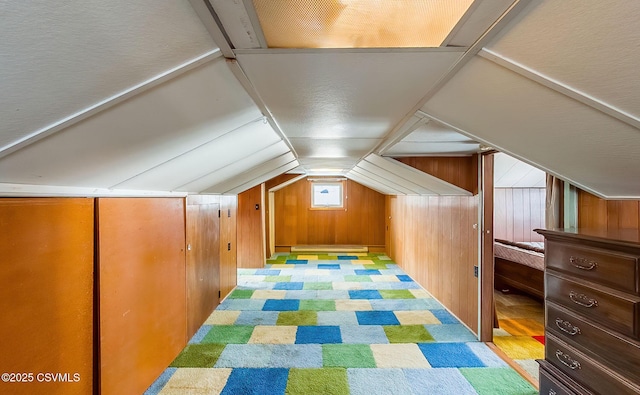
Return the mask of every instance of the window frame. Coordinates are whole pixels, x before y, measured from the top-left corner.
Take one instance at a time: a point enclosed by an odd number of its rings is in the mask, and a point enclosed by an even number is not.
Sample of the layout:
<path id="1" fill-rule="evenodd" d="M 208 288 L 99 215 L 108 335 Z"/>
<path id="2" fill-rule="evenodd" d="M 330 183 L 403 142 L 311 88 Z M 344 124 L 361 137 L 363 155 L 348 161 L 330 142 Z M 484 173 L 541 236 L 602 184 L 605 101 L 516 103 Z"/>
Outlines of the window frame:
<path id="1" fill-rule="evenodd" d="M 314 180 L 310 182 L 310 210 L 346 210 L 346 199 L 345 186 L 344 181 L 340 180 L 337 181 L 333 180 Z M 340 205 L 324 205 L 316 204 L 315 199 L 315 192 L 316 188 L 327 186 L 338 186 L 340 195 Z"/>

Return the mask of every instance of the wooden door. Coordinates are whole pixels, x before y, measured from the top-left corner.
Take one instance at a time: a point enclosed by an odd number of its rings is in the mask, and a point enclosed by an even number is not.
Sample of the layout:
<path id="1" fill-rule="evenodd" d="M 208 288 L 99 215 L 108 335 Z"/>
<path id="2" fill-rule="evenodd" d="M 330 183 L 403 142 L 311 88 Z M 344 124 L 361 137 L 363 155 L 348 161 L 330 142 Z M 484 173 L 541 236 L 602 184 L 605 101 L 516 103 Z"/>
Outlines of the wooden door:
<path id="1" fill-rule="evenodd" d="M 187 200 L 186 219 L 186 238 L 187 242 L 186 263 L 187 298 L 187 337 L 191 338 L 219 303 L 220 289 L 220 256 L 219 225 L 220 219 L 218 215 L 220 207 L 218 196 L 200 196 L 189 196 Z"/>

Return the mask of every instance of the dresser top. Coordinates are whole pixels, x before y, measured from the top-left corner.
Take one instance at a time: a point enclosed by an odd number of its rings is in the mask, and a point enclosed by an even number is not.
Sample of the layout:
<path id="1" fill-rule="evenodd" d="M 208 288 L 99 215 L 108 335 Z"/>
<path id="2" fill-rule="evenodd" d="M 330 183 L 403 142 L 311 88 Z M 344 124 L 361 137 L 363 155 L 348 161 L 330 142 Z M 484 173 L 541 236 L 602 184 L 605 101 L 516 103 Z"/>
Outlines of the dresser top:
<path id="1" fill-rule="evenodd" d="M 589 241 L 616 245 L 634 248 L 640 248 L 640 231 L 635 229 L 628 229 L 612 230 L 591 228 L 565 229 L 535 229 L 534 231 L 544 236 L 549 239 L 572 239 L 576 241 Z"/>

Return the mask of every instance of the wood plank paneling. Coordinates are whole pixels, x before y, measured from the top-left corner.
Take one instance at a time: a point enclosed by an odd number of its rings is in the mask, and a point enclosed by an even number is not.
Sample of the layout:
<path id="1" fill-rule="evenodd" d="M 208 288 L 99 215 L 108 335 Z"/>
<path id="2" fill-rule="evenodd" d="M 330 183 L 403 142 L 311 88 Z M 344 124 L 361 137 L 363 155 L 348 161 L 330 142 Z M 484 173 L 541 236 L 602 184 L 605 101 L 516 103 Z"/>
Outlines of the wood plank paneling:
<path id="1" fill-rule="evenodd" d="M 388 204 L 390 231 L 389 255 L 411 276 L 474 331 L 478 332 L 478 280 L 474 275 L 474 267 L 477 263 L 478 254 L 477 231 L 472 228 L 478 217 L 478 205 L 479 199 L 477 195 L 470 197 L 405 196 L 391 197 L 387 199 Z"/>
<path id="2" fill-rule="evenodd" d="M 219 251 L 220 243 L 220 230 L 218 213 L 220 208 L 219 196 L 203 195 L 189 195 L 187 199 L 186 218 L 186 240 L 187 244 L 186 259 L 187 324 L 187 338 L 191 338 L 219 303 L 220 281 L 220 255 Z"/>
<path id="3" fill-rule="evenodd" d="M 338 245 L 352 244 L 381 247 L 385 245 L 385 196 L 350 180 L 345 181 L 345 188 L 347 197 L 344 209 L 332 210 L 311 210 L 310 184 L 307 180 L 303 179 L 275 192 L 275 243 L 277 247 L 288 247 L 296 245 L 312 245 L 325 244 Z"/>
<path id="4" fill-rule="evenodd" d="M 184 198 L 99 198 L 97 203 L 100 330 L 100 389 L 102 395 L 119 394 L 141 394 L 155 380 L 185 346 L 187 341 L 185 270 L 185 217 Z"/>
<path id="5" fill-rule="evenodd" d="M 441 179 L 475 194 L 478 192 L 477 167 L 477 155 L 456 157 L 403 157 L 393 158 L 399 161 L 410 166 Z"/>
<path id="6" fill-rule="evenodd" d="M 0 309 L 3 319 L 0 328 L 0 373 L 30 372 L 34 374 L 33 383 L 0 382 L 0 394 L 91 394 L 94 386 L 94 332 L 94 199 L 67 198 L 0 199 L 0 227 L 2 234 L 0 241 Z M 35 376 L 39 372 L 68 373 L 70 382 L 39 382 Z"/>
<path id="7" fill-rule="evenodd" d="M 221 298 L 224 299 L 233 289 L 237 284 L 237 196 L 225 195 L 220 197 L 221 214 L 220 221 L 220 284 Z"/>
<path id="8" fill-rule="evenodd" d="M 264 242 L 263 210 L 265 206 L 263 198 L 262 185 L 258 185 L 238 195 L 237 222 L 237 262 L 238 268 L 261 268 L 265 265 Z"/>
<path id="9" fill-rule="evenodd" d="M 592 228 L 612 230 L 627 229 L 640 229 L 640 201 L 636 200 L 607 200 L 601 199 L 585 191 L 578 190 L 578 226 L 581 228 Z"/>
<path id="10" fill-rule="evenodd" d="M 544 241 L 543 237 L 532 230 L 538 228 L 545 228 L 545 210 L 546 188 L 495 188 L 494 193 L 494 238 L 503 239 L 513 241 Z"/>

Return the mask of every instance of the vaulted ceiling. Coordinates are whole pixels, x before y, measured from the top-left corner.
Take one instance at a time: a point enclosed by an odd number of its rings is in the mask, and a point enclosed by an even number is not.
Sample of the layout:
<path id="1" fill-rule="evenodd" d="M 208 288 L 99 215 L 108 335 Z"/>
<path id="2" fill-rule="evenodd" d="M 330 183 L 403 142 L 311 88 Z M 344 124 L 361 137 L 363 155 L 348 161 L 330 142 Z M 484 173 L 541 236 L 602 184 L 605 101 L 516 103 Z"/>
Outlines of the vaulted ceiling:
<path id="1" fill-rule="evenodd" d="M 282 1 L 246 0 L 109 0 L 70 0 L 63 3 L 28 0 L 4 3 L 0 11 L 0 195 L 160 195 L 192 193 L 238 193 L 284 172 L 343 175 L 386 194 L 467 194 L 464 190 L 419 172 L 391 158 L 406 156 L 454 156 L 476 154 L 489 146 L 604 198 L 640 198 L 640 80 L 636 71 L 640 60 L 640 3 L 629 1 L 575 0 L 503 0 L 481 1 L 407 0 L 390 4 L 359 0 Z M 519 167 L 502 160 L 513 171 Z"/>

